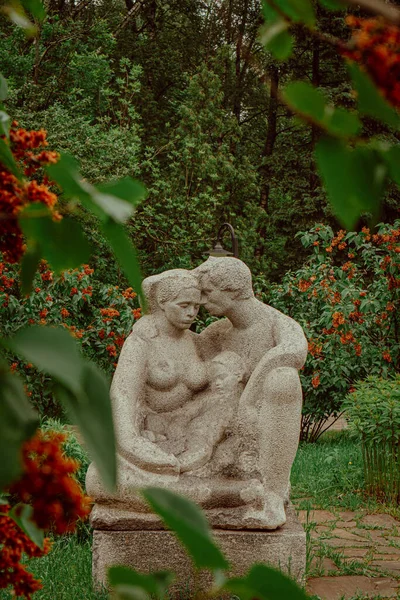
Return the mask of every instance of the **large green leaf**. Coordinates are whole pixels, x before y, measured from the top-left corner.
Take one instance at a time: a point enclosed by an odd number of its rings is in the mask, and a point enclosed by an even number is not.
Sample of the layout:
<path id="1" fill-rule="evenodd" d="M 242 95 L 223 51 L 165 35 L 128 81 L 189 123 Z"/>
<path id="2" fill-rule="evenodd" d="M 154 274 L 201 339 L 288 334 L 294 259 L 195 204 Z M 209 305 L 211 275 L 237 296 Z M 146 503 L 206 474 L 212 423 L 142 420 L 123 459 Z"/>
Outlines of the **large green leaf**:
<path id="1" fill-rule="evenodd" d="M 199 508 L 191 501 L 166 489 L 156 488 L 147 488 L 143 490 L 143 494 L 153 510 L 161 517 L 164 522 L 177 536 L 188 552 L 197 568 L 218 569 L 227 569 L 230 565 L 212 539 L 211 534 L 206 518 Z"/>
<path id="2" fill-rule="evenodd" d="M 29 12 L 40 22 L 44 20 L 46 16 L 46 11 L 44 6 L 41 0 L 20 0 L 25 9 Z"/>
<path id="3" fill-rule="evenodd" d="M 0 72 L 0 102 L 4 102 L 5 99 L 6 101 L 8 94 L 8 87 L 7 82 L 3 75 Z"/>
<path id="4" fill-rule="evenodd" d="M 310 27 L 314 27 L 316 21 L 314 9 L 311 0 L 274 0 L 273 5 L 277 6 L 291 21 L 304 23 Z"/>
<path id="5" fill-rule="evenodd" d="M 77 394 L 81 393 L 85 363 L 79 351 L 77 343 L 65 329 L 45 326 L 32 326 L 18 331 L 12 338 L 1 341 L 8 349 L 32 363 L 39 369 L 47 373 L 66 386 Z"/>
<path id="6" fill-rule="evenodd" d="M 36 272 L 41 258 L 41 254 L 39 246 L 35 244 L 30 244 L 24 254 L 21 263 L 21 290 L 23 295 L 28 295 L 32 292 L 34 277 Z"/>
<path id="7" fill-rule="evenodd" d="M 73 423 L 77 425 L 84 438 L 89 453 L 98 468 L 101 477 L 107 489 L 114 490 L 116 483 L 116 451 L 113 421 L 109 392 L 109 382 L 101 371 L 92 363 L 86 362 L 83 368 L 82 387 L 79 393 L 75 394 L 64 386 L 56 386 L 56 394 L 63 404 Z"/>
<path id="8" fill-rule="evenodd" d="M 43 257 L 48 261 L 53 270 L 59 273 L 65 270 L 78 267 L 82 264 L 88 262 L 90 255 L 90 247 L 84 235 L 81 225 L 76 221 L 70 218 L 65 217 L 59 221 L 54 221 L 44 205 L 36 203 L 29 206 L 19 215 L 19 224 L 28 241 L 28 245 L 33 245 L 39 248 Z"/>
<path id="9" fill-rule="evenodd" d="M 13 507 L 7 516 L 11 517 L 20 528 L 39 548 L 43 549 L 44 535 L 43 530 L 38 528 L 36 524 L 32 520 L 33 509 L 30 505 L 19 503 Z"/>
<path id="10" fill-rule="evenodd" d="M 281 572 L 277 570 L 262 564 L 257 564 L 252 567 L 247 575 L 241 578 L 233 578 L 229 580 L 224 584 L 223 589 L 237 596 L 242 600 L 250 600 L 254 599 L 263 600 L 309 600 L 309 597 L 302 588 L 298 586 L 295 582 Z"/>
<path id="11" fill-rule="evenodd" d="M 36 35 L 37 31 L 37 27 L 30 21 L 25 12 L 20 4 L 11 2 L 8 4 L 3 5 L 2 10 L 15 25 L 20 28 L 24 30 L 25 35 L 28 37 L 32 37 Z"/>
<path id="12" fill-rule="evenodd" d="M 9 115 L 4 111 L 0 111 L 0 136 L 6 136 L 8 139 L 10 130 L 11 124 L 11 119 Z"/>
<path id="13" fill-rule="evenodd" d="M 0 490 L 17 478 L 22 468 L 20 451 L 22 443 L 31 437 L 34 433 L 39 423 L 38 417 L 32 408 L 26 396 L 23 385 L 17 376 L 10 373 L 7 364 L 1 361 L 0 368 L 0 454 L 1 458 L 0 465 Z"/>
<path id="14" fill-rule="evenodd" d="M 285 60 L 290 57 L 293 47 L 293 39 L 288 30 L 289 25 L 288 22 L 283 19 L 279 19 L 272 23 L 263 25 L 260 30 L 260 41 L 273 55 L 273 56 L 279 60 Z"/>
<path id="15" fill-rule="evenodd" d="M 9 146 L 5 141 L 5 140 L 0 138 L 0 163 L 2 163 L 4 167 L 8 170 L 20 180 L 22 179 L 22 174 L 13 156 Z"/>
<path id="16" fill-rule="evenodd" d="M 304 116 L 309 117 L 313 122 L 317 122 L 323 129 L 327 130 L 330 134 L 344 137 L 356 135 L 361 129 L 361 122 L 356 115 L 341 108 L 336 108 L 326 104 L 323 94 L 314 86 L 306 82 L 301 81 L 297 81 L 288 84 L 283 91 L 283 98 L 290 108 Z"/>
<path id="17" fill-rule="evenodd" d="M 129 239 L 122 225 L 111 220 L 102 223 L 102 230 L 111 247 L 129 282 L 139 295 L 143 308 L 145 305 L 145 299 L 141 289 L 142 277 L 136 251 L 133 245 Z"/>
<path id="18" fill-rule="evenodd" d="M 130 568 L 121 566 L 110 567 L 108 574 L 109 581 L 117 600 L 138 600 L 154 598 L 163 598 L 168 587 L 174 579 L 174 575 L 168 571 L 156 572 L 149 574 L 142 574 Z"/>
<path id="19" fill-rule="evenodd" d="M 357 92 L 357 98 L 359 113 L 376 118 L 384 122 L 394 128 L 400 127 L 400 116 L 395 109 L 391 107 L 366 73 L 354 62 L 348 62 L 348 68 L 355 88 Z"/>
<path id="20" fill-rule="evenodd" d="M 394 182 L 396 182 L 399 187 L 400 185 L 400 145 L 396 145 L 394 146 L 390 146 L 380 149 L 380 154 L 388 167 L 390 176 Z"/>
<path id="21" fill-rule="evenodd" d="M 50 176 L 61 188 L 67 196 L 78 199 L 90 210 L 102 220 L 106 220 L 111 217 L 114 220 L 123 223 L 131 217 L 138 203 L 146 194 L 145 188 L 139 183 L 129 178 L 126 178 L 118 182 L 107 184 L 96 188 L 82 179 L 77 162 L 70 155 L 62 154 L 58 162 L 46 168 Z"/>
<path id="22" fill-rule="evenodd" d="M 353 229 L 362 213 L 370 213 L 375 221 L 379 215 L 381 198 L 385 184 L 387 170 L 378 152 L 371 148 L 363 146 L 356 146 L 353 150 L 339 140 L 331 138 L 323 138 L 317 143 L 316 154 L 317 163 L 335 213 L 342 224 L 348 229 Z"/>

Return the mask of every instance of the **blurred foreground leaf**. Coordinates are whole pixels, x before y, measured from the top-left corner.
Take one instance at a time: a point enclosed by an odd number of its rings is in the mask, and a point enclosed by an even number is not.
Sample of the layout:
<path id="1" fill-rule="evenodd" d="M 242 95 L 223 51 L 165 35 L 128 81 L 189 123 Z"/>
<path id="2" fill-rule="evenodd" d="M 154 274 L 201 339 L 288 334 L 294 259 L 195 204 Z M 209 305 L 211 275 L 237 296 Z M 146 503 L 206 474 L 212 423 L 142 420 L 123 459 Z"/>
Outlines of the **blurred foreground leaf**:
<path id="1" fill-rule="evenodd" d="M 64 386 L 56 386 L 56 393 L 66 410 L 72 422 L 78 426 L 79 430 L 83 436 L 90 456 L 96 465 L 104 485 L 111 491 L 116 487 L 116 448 L 112 412 L 109 394 L 109 382 L 102 372 L 92 363 L 86 362 L 83 367 L 82 386 L 79 394 L 74 394 Z"/>
<path id="2" fill-rule="evenodd" d="M 0 139 L 0 161 L 6 169 L 10 171 L 17 179 L 22 180 L 23 178 L 22 174 L 14 158 L 9 146 L 4 139 Z"/>
<path id="3" fill-rule="evenodd" d="M 147 600 L 151 598 L 155 598 L 159 599 L 163 598 L 168 587 L 174 579 L 174 575 L 168 571 L 156 572 L 149 574 L 142 574 L 130 568 L 121 566 L 110 567 L 108 574 L 109 581 L 117 600 Z"/>
<path id="4" fill-rule="evenodd" d="M 15 506 L 12 509 L 8 514 L 28 537 L 40 548 L 43 549 L 44 535 L 43 530 L 38 528 L 36 524 L 31 519 L 33 512 L 32 506 L 20 503 Z"/>
<path id="5" fill-rule="evenodd" d="M 22 443 L 31 437 L 37 429 L 39 422 L 38 416 L 32 408 L 26 396 L 23 384 L 17 376 L 10 373 L 8 365 L 3 361 L 0 366 L 0 454 L 1 458 L 0 465 L 0 490 L 17 478 L 21 470 L 21 457 L 20 453 Z"/>
<path id="6" fill-rule="evenodd" d="M 292 580 L 277 570 L 262 564 L 257 564 L 252 567 L 247 575 L 242 578 L 234 578 L 229 580 L 224 584 L 223 589 L 236 595 L 242 600 L 251 600 L 255 598 L 259 600 L 308 600 L 309 596 Z"/>
<path id="7" fill-rule="evenodd" d="M 362 214 L 369 213 L 376 221 L 379 215 L 381 199 L 385 184 L 387 169 L 376 150 L 363 146 L 357 146 L 353 149 L 348 147 L 342 141 L 325 137 L 318 142 L 315 153 L 318 166 L 336 216 L 346 229 L 352 230 Z"/>
<path id="8" fill-rule="evenodd" d="M 297 81 L 288 84 L 283 91 L 283 98 L 290 108 L 309 118 L 333 135 L 342 137 L 355 136 L 361 129 L 362 125 L 356 114 L 347 111 L 341 108 L 335 108 L 334 106 L 326 104 L 324 97 L 320 90 L 308 83 L 301 81 Z"/>
<path id="9" fill-rule="evenodd" d="M 357 92 L 357 101 L 360 114 L 366 115 L 380 120 L 394 128 L 400 127 L 400 116 L 394 108 L 390 105 L 379 91 L 370 78 L 355 62 L 348 62 L 348 68 L 355 88 Z"/>
<path id="10" fill-rule="evenodd" d="M 197 569 L 206 568 L 212 570 L 227 569 L 229 564 L 220 550 L 213 541 L 208 523 L 204 515 L 197 505 L 185 498 L 166 489 L 156 488 L 147 488 L 143 490 L 143 494 L 153 510 L 159 515 L 164 522 L 177 536 L 186 549 Z"/>
<path id="11" fill-rule="evenodd" d="M 293 39 L 289 31 L 290 23 L 279 15 L 265 0 L 263 3 L 263 12 L 266 23 L 260 28 L 259 36 L 260 43 L 266 47 L 278 60 L 285 60 L 291 56 L 293 44 Z"/>

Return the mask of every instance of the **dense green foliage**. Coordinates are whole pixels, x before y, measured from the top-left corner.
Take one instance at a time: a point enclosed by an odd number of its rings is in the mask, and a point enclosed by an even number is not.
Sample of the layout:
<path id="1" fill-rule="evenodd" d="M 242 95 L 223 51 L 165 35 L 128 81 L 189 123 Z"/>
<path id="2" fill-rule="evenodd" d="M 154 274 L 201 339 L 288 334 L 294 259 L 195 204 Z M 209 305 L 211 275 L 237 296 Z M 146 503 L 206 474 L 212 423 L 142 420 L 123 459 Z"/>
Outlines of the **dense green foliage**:
<path id="1" fill-rule="evenodd" d="M 222 220 L 233 222 L 241 242 L 241 256 L 254 271 L 275 279 L 289 268 L 299 267 L 305 255 L 293 234 L 322 220 L 333 225 L 333 218 L 315 169 L 312 152 L 319 134 L 314 125 L 296 120 L 278 96 L 287 82 L 293 79 L 311 80 L 328 100 L 347 108 L 354 105 L 344 63 L 333 48 L 307 36 L 301 27 L 295 33 L 295 56 L 282 65 L 260 46 L 257 35 L 262 19 L 258 0 L 200 4 L 194 1 L 160 3 L 155 1 L 134 4 L 132 0 L 76 4 L 65 0 L 49 3 L 49 13 L 36 38 L 28 40 L 13 24 L 3 21 L 0 39 L 0 66 L 9 83 L 10 95 L 6 108 L 25 127 L 47 128 L 51 149 L 70 152 L 81 161 L 83 175 L 94 184 L 126 175 L 139 176 L 149 189 L 149 197 L 127 227 L 139 250 L 145 274 L 175 266 L 189 266 L 200 261 Z M 109 283 L 119 283 L 120 274 L 110 259 L 110 252 L 92 218 L 82 208 L 81 221 L 96 246 L 95 267 Z M 333 14 L 319 6 L 317 18 L 324 30 L 345 39 L 348 35 L 342 13 Z M 393 189 L 388 193 L 381 218 L 390 221 L 398 209 L 398 192 Z M 387 138 L 390 133 L 370 119 L 363 122 L 365 132 Z"/>
<path id="2" fill-rule="evenodd" d="M 331 227 L 320 224 L 308 231 L 297 234 L 304 245 L 312 254 L 300 270 L 288 272 L 279 284 L 274 284 L 267 293 L 260 292 L 263 299 L 297 320 L 303 327 L 309 343 L 309 353 L 305 367 L 300 371 L 304 396 L 302 437 L 314 441 L 322 432 L 329 415 L 341 413 L 343 399 L 356 382 L 372 375 L 387 377 L 400 371 L 399 317 L 400 289 L 399 264 L 400 242 L 400 221 L 392 226 L 381 224 L 373 234 L 365 227 L 360 233 L 340 231 L 335 235 Z"/>
<path id="3" fill-rule="evenodd" d="M 370 376 L 364 381 L 357 384 L 354 392 L 348 396 L 344 404 L 351 429 L 360 438 L 362 445 L 365 480 L 367 491 L 378 498 L 398 505 L 400 501 L 400 378 L 398 374 L 396 378 L 386 379 Z"/>

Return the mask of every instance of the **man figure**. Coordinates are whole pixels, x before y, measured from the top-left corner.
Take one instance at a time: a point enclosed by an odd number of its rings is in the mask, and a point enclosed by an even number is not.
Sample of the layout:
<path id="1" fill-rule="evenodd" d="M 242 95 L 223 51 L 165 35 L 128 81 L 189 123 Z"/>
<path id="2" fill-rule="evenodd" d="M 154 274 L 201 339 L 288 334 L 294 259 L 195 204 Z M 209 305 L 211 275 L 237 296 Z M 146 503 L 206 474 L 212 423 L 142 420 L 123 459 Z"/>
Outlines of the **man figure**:
<path id="1" fill-rule="evenodd" d="M 200 279 L 202 291 L 202 302 L 211 315 L 228 317 L 216 322 L 206 328 L 199 337 L 200 351 L 207 360 L 224 350 L 233 351 L 240 355 L 248 371 L 248 380 L 239 404 L 237 422 L 243 424 L 243 434 L 252 438 L 259 451 L 259 467 L 265 492 L 265 509 L 258 514 L 253 510 L 247 516 L 251 521 L 268 523 L 268 527 L 273 529 L 284 524 L 286 520 L 284 505 L 287 500 L 291 467 L 298 447 L 302 401 L 302 394 L 298 371 L 304 364 L 307 354 L 307 341 L 299 324 L 289 317 L 256 299 L 252 289 L 251 272 L 243 262 L 235 258 L 226 257 L 222 258 L 211 258 L 193 271 Z"/>

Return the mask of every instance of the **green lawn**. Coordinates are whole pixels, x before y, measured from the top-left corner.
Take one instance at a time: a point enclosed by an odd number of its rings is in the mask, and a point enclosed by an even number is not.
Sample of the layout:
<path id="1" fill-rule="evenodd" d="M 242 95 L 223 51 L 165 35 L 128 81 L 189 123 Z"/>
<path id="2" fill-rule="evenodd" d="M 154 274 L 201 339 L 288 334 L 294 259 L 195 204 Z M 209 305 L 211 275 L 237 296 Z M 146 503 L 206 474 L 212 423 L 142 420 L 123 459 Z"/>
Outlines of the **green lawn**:
<path id="1" fill-rule="evenodd" d="M 365 498 L 362 491 L 363 483 L 361 450 L 358 442 L 351 439 L 346 432 L 334 432 L 324 435 L 316 444 L 301 444 L 292 470 L 292 499 L 297 508 L 304 509 L 315 507 L 326 509 L 356 510 L 363 507 L 373 510 L 379 510 L 380 506 L 374 501 Z M 105 593 L 93 593 L 91 587 L 91 545 L 90 534 L 84 531 L 79 535 L 64 536 L 55 540 L 53 548 L 49 555 L 40 559 L 34 559 L 29 563 L 33 573 L 42 579 L 45 588 L 34 596 L 35 600 L 103 600 L 107 597 Z M 3 591 L 0 595 L 0 600 L 12 599 L 12 595 Z"/>

